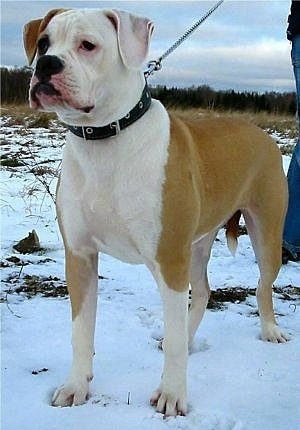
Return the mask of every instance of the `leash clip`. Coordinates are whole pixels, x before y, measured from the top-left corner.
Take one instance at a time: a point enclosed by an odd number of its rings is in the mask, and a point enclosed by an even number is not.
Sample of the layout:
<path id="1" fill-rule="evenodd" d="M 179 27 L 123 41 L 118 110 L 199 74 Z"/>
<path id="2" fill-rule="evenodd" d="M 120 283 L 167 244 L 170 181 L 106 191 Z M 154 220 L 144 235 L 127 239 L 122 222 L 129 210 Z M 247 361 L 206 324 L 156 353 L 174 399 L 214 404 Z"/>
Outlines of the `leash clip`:
<path id="1" fill-rule="evenodd" d="M 160 59 L 150 61 L 147 65 L 147 69 L 144 73 L 145 77 L 147 78 L 152 75 L 153 75 L 153 73 L 162 69 L 161 58 L 158 58 Z"/>

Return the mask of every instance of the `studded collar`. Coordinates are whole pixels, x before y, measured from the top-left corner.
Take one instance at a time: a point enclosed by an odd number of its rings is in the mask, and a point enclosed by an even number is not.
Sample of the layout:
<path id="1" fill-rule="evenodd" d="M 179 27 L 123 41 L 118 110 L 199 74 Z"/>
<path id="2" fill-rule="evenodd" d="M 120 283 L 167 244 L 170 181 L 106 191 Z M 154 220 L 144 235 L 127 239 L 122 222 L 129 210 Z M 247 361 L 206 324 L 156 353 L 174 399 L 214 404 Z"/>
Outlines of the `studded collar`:
<path id="1" fill-rule="evenodd" d="M 146 83 L 139 101 L 129 113 L 122 118 L 111 123 L 105 126 L 98 127 L 80 126 L 68 126 L 68 128 L 73 134 L 86 140 L 98 140 L 116 136 L 124 129 L 132 124 L 144 115 L 144 114 L 149 108 L 151 104 L 151 96 L 150 91 L 146 81 Z"/>

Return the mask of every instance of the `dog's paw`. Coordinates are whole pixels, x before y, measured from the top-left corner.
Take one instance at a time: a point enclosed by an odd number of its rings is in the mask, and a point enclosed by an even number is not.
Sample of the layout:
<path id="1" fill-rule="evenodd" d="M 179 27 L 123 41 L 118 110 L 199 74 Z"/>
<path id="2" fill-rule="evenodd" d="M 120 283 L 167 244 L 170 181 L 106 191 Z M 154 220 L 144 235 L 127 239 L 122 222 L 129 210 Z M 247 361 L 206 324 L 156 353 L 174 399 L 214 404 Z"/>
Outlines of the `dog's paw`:
<path id="1" fill-rule="evenodd" d="M 88 400 L 89 394 L 89 385 L 88 381 L 84 381 L 80 383 L 67 383 L 57 388 L 52 397 L 52 406 L 64 407 L 71 406 L 75 406 L 83 404 Z"/>
<path id="2" fill-rule="evenodd" d="M 268 324 L 263 327 L 261 336 L 262 340 L 274 343 L 284 343 L 290 340 L 289 336 L 288 336 L 281 331 L 279 327 L 274 324 Z"/>
<path id="3" fill-rule="evenodd" d="M 185 416 L 187 413 L 187 403 L 186 396 L 182 395 L 182 396 L 171 393 L 167 393 L 163 391 L 160 388 L 154 392 L 150 400 L 150 404 L 154 407 L 157 412 L 164 414 L 165 417 L 181 415 L 179 416 Z"/>

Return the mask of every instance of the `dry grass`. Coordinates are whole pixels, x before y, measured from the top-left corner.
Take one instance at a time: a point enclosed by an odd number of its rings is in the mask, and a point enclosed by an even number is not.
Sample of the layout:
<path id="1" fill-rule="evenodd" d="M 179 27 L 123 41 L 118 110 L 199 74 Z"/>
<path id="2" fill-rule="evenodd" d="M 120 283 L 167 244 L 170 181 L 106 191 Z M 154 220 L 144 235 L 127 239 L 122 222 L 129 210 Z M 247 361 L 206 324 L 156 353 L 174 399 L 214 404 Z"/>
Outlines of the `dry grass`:
<path id="1" fill-rule="evenodd" d="M 227 116 L 236 118 L 240 118 L 255 124 L 270 133 L 276 133 L 282 137 L 295 139 L 298 135 L 298 129 L 295 117 L 291 115 L 269 114 L 265 112 L 256 113 L 250 112 L 215 111 L 214 110 L 194 109 L 187 109 L 183 110 L 179 109 L 171 109 L 171 111 L 179 114 L 183 117 L 188 118 L 210 117 Z M 45 113 L 33 111 L 28 105 L 4 105 L 2 108 L 2 116 L 5 117 L 5 123 L 7 126 L 20 125 L 27 127 L 36 127 L 53 128 L 53 122 L 56 118 L 55 113 Z"/>
<path id="2" fill-rule="evenodd" d="M 172 109 L 171 111 L 178 114 L 184 118 L 189 118 L 193 119 L 209 117 L 218 117 L 223 116 L 228 117 L 239 118 L 252 123 L 263 129 L 268 131 L 270 133 L 275 132 L 288 138 L 296 138 L 298 135 L 298 129 L 295 116 L 291 116 L 276 114 L 270 114 L 266 112 L 253 113 L 253 112 L 224 111 L 220 111 L 199 109 L 187 109 L 189 110 Z"/>
<path id="3" fill-rule="evenodd" d="M 26 127 L 31 127 L 35 128 L 37 127 L 48 128 L 51 126 L 51 122 L 56 119 L 56 115 L 53 113 L 49 113 L 37 112 L 33 110 L 27 105 L 3 105 L 1 108 L 1 116 L 5 118 L 5 125 L 10 126 L 18 125 L 22 125 Z"/>

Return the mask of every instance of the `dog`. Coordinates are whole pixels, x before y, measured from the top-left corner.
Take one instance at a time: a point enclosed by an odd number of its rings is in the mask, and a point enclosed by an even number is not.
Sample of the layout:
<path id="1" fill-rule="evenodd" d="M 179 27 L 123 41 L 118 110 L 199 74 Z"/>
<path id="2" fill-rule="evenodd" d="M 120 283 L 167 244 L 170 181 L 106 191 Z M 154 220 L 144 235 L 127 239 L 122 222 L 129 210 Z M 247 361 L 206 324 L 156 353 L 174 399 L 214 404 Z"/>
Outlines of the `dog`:
<path id="1" fill-rule="evenodd" d="M 188 120 L 167 112 L 160 102 L 151 98 L 142 70 L 154 25 L 149 19 L 116 9 L 110 10 L 79 9 L 75 10 L 54 9 L 43 18 L 29 22 L 24 28 L 24 44 L 29 64 L 36 63 L 30 86 L 30 105 L 35 110 L 54 111 L 69 128 L 64 149 L 61 173 L 57 189 L 57 215 L 65 247 L 66 275 L 72 310 L 72 332 L 73 362 L 67 381 L 53 394 L 52 405 L 57 406 L 82 405 L 88 398 L 89 384 L 93 377 L 94 335 L 98 279 L 98 253 L 103 252 L 129 263 L 146 265 L 157 282 L 163 302 L 164 324 L 164 366 L 160 384 L 149 401 L 157 411 L 169 416 L 183 415 L 187 413 L 186 373 L 189 347 L 204 313 L 209 297 L 207 266 L 212 245 L 220 228 L 228 222 L 228 246 L 234 252 L 237 242 L 236 230 L 240 212 L 245 220 L 260 271 L 257 293 L 262 339 L 271 342 L 284 342 L 289 340 L 276 324 L 272 301 L 272 286 L 281 265 L 282 228 L 287 204 L 287 188 L 280 152 L 273 140 L 257 127 L 238 120 L 223 118 Z M 192 302 L 188 312 L 189 283 L 192 288 Z"/>

